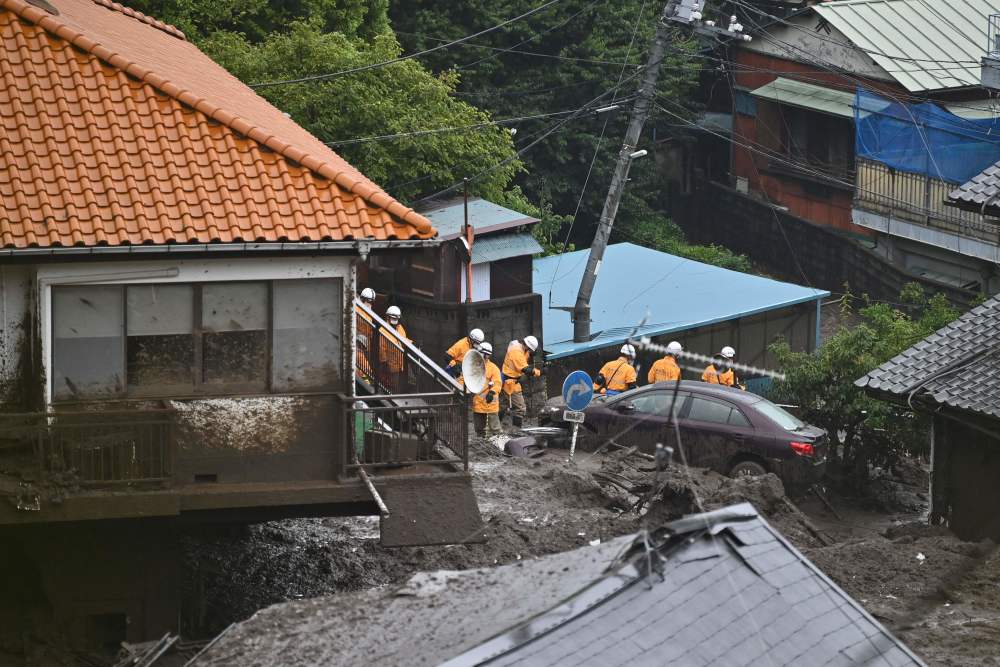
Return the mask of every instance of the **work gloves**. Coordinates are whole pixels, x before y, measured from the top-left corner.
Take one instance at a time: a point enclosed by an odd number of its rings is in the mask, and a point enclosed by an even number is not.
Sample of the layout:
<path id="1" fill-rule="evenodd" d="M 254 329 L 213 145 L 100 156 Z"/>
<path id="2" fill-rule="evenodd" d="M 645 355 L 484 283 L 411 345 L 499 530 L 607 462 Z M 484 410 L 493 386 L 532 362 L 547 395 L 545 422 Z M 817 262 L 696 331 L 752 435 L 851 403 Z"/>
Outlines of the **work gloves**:
<path id="1" fill-rule="evenodd" d="M 493 402 L 496 398 L 497 394 L 495 391 L 491 390 L 487 394 L 485 398 L 486 403 L 489 404 Z"/>

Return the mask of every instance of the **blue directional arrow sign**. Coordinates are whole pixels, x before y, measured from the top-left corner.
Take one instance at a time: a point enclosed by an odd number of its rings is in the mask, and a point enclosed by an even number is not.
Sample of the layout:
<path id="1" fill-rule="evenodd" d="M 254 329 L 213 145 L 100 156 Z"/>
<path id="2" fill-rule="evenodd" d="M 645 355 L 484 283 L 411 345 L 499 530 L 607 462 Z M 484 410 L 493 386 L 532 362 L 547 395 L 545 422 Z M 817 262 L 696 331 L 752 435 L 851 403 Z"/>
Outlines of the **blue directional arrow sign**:
<path id="1" fill-rule="evenodd" d="M 590 403 L 593 397 L 594 389 L 593 381 L 587 373 L 578 369 L 569 374 L 564 381 L 562 389 L 562 396 L 569 410 L 580 411 L 587 407 Z"/>

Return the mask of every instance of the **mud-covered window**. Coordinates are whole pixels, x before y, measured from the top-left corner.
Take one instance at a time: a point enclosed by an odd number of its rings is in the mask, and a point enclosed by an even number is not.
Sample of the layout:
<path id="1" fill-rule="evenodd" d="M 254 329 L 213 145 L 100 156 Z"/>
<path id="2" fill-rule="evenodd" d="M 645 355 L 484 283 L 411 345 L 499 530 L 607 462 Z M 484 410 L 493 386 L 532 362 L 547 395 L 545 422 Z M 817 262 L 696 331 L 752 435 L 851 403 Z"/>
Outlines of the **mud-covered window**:
<path id="1" fill-rule="evenodd" d="M 123 318 L 122 289 L 116 286 L 61 286 L 52 288 L 52 398 L 59 400 L 112 397 L 123 393 Z"/>
<path id="2" fill-rule="evenodd" d="M 229 386 L 246 390 L 264 391 L 267 386 L 269 307 L 268 284 L 261 282 L 242 282 L 238 283 L 207 283 L 201 287 L 202 379 L 206 385 Z"/>
<path id="3" fill-rule="evenodd" d="M 194 386 L 195 350 L 194 319 L 193 315 L 194 289 L 193 285 L 169 284 L 165 285 L 134 285 L 126 287 L 126 365 L 128 390 L 130 394 L 141 395 L 181 393 L 192 393 Z"/>
<path id="4" fill-rule="evenodd" d="M 273 323 L 273 363 L 272 384 L 275 391 L 329 390 L 340 387 L 343 337 L 342 313 L 343 309 L 342 281 L 338 279 L 274 281 L 273 286 L 274 312 Z"/>

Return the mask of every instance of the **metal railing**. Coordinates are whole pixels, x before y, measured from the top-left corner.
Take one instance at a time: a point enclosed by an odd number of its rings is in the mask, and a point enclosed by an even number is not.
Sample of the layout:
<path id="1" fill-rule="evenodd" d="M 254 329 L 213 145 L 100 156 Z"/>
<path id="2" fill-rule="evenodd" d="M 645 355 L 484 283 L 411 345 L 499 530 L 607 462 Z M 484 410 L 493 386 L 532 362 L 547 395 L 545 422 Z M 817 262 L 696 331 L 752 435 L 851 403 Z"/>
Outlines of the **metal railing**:
<path id="1" fill-rule="evenodd" d="M 855 200 L 856 207 L 886 215 L 927 227 L 987 242 L 996 245 L 1000 244 L 1000 226 L 984 219 L 981 215 L 951 206 L 945 203 L 950 192 L 960 185 L 925 175 L 898 171 L 876 161 L 857 158 Z"/>
<path id="2" fill-rule="evenodd" d="M 173 473 L 175 453 L 172 410 L 164 409 L 129 411 L 114 411 L 0 414 L 0 458 L 6 468 L 19 471 L 28 476 L 35 474 L 50 475 L 66 473 L 69 479 L 84 485 L 97 486 L 169 481 Z"/>
<path id="3" fill-rule="evenodd" d="M 364 400 L 342 397 L 345 451 L 345 470 L 355 470 L 360 467 L 371 468 L 390 468 L 419 464 L 455 466 L 459 461 L 468 470 L 468 408 L 465 394 L 458 392 L 437 392 L 433 393 L 398 394 L 365 396 Z"/>
<path id="4" fill-rule="evenodd" d="M 358 379 L 366 383 L 377 394 L 416 394 L 434 392 L 452 392 L 461 391 L 461 387 L 439 366 L 408 340 L 361 302 L 355 300 L 357 335 L 356 371 Z"/>

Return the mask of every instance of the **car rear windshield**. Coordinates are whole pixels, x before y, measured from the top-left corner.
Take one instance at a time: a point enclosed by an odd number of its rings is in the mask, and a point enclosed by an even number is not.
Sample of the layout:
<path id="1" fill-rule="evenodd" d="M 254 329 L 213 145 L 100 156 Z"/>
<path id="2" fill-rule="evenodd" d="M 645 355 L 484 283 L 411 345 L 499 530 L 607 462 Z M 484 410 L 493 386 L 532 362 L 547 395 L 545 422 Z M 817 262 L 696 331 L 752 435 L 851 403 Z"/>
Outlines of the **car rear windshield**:
<path id="1" fill-rule="evenodd" d="M 805 426 L 804 422 L 777 405 L 766 400 L 762 400 L 752 405 L 754 408 L 776 423 L 782 428 L 789 431 L 795 431 Z"/>

